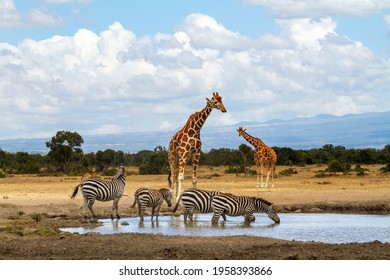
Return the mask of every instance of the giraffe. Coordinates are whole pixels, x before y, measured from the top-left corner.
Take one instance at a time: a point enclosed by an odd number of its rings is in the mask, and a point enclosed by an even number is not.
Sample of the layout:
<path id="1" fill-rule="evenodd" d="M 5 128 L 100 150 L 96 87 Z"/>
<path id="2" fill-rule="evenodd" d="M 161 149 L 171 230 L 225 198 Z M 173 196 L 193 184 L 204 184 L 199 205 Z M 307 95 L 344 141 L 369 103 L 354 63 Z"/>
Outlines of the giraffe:
<path id="1" fill-rule="evenodd" d="M 254 160 L 256 165 L 257 181 L 257 187 L 259 187 L 259 175 L 261 178 L 261 187 L 268 187 L 269 177 L 271 177 L 272 188 L 274 187 L 273 176 L 274 178 L 275 167 L 277 159 L 277 155 L 273 149 L 265 144 L 261 139 L 253 137 L 246 132 L 247 131 L 241 127 L 237 130 L 240 137 L 241 135 L 244 139 L 255 147 Z M 267 172 L 267 176 L 265 186 L 263 182 L 263 169 L 266 168 Z"/>
<path id="2" fill-rule="evenodd" d="M 193 170 L 192 181 L 193 187 L 196 187 L 197 181 L 196 182 L 197 168 L 200 156 L 201 146 L 200 131 L 208 116 L 214 108 L 219 110 L 224 113 L 227 112 L 222 102 L 222 97 L 215 91 L 211 99 L 206 98 L 207 104 L 202 110 L 191 115 L 182 129 L 176 132 L 173 136 L 169 144 L 168 153 L 168 157 L 170 172 L 169 170 L 168 180 L 171 191 L 173 191 L 176 185 L 175 194 L 176 201 L 178 199 L 181 193 L 181 187 L 184 176 L 185 166 L 188 158 L 192 155 L 192 172 Z M 173 178 L 171 181 L 171 174 Z"/>

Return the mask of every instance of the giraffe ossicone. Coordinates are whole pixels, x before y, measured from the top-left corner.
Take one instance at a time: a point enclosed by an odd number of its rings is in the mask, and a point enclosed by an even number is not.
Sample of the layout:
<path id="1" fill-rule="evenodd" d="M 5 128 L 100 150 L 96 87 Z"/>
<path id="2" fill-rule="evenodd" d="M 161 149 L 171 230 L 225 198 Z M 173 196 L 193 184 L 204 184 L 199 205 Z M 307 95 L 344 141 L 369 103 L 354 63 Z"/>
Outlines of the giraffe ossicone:
<path id="1" fill-rule="evenodd" d="M 196 176 L 197 178 L 197 167 L 199 162 L 201 147 L 200 131 L 210 113 L 214 108 L 224 113 L 227 111 L 222 101 L 222 97 L 217 92 L 213 92 L 212 99 L 206 98 L 206 105 L 202 110 L 191 115 L 182 129 L 176 132 L 173 136 L 169 144 L 168 153 L 169 169 L 170 167 L 168 178 L 169 186 L 173 191 L 175 187 L 175 196 L 177 200 L 180 195 L 182 183 L 184 180 L 184 173 L 187 160 L 192 156 L 192 169 L 193 173 L 192 178 L 192 184 L 195 188 L 197 184 Z"/>

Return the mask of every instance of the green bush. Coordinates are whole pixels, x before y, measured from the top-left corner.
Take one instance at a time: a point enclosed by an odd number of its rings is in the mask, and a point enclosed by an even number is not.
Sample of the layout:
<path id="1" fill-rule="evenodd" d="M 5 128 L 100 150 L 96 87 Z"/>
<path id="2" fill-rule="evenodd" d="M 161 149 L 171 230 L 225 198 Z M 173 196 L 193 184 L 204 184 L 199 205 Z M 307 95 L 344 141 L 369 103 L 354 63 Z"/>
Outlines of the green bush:
<path id="1" fill-rule="evenodd" d="M 390 161 L 386 166 L 381 168 L 380 171 L 383 173 L 389 173 L 390 171 Z"/>
<path id="2" fill-rule="evenodd" d="M 292 168 L 288 168 L 288 169 L 283 170 L 278 173 L 285 176 L 290 176 L 294 174 L 297 174 L 298 172 L 298 171 Z"/>
<path id="3" fill-rule="evenodd" d="M 327 169 L 324 171 L 331 172 L 343 172 L 343 174 L 346 174 L 351 171 L 351 164 L 349 163 L 338 160 L 334 160 L 329 163 Z"/>

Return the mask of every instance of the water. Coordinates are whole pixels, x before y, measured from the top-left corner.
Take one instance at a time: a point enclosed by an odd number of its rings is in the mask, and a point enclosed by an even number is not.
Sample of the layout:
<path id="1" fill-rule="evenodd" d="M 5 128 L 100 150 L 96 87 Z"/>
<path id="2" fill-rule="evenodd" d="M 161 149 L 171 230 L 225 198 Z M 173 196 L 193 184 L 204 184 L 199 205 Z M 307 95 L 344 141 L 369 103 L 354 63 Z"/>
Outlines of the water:
<path id="1" fill-rule="evenodd" d="M 219 223 L 216 227 L 211 224 L 211 220 L 212 214 L 202 214 L 194 215 L 194 221 L 185 223 L 182 216 L 160 216 L 158 222 L 154 221 L 152 223 L 147 215 L 144 222 L 140 222 L 138 218 L 123 218 L 118 221 L 109 219 L 100 220 L 104 225 L 94 228 L 86 228 L 82 227 L 74 228 L 60 228 L 63 231 L 83 234 L 93 232 L 104 234 L 127 233 L 161 234 L 166 235 L 195 236 L 227 236 L 240 235 L 268 237 L 287 240 L 306 241 L 313 241 L 329 243 L 335 243 L 368 242 L 377 240 L 381 242 L 390 242 L 390 215 L 365 215 L 343 214 L 323 214 L 281 213 L 279 216 L 281 220 L 281 224 L 275 224 L 265 214 L 256 214 L 256 221 L 249 225 L 243 224 L 244 217 L 227 217 L 227 221 L 223 222 L 221 217 Z M 126 221 L 129 225 L 121 225 Z"/>

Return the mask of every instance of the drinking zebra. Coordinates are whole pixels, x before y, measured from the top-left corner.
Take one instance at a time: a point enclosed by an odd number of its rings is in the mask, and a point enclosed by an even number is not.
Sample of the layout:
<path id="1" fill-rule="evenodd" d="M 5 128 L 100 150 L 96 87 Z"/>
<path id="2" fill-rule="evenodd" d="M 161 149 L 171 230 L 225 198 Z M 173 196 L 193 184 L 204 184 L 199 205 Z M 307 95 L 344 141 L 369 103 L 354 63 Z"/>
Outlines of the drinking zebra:
<path id="1" fill-rule="evenodd" d="M 230 194 L 216 194 L 211 201 L 211 205 L 214 213 L 212 219 L 212 223 L 218 223 L 219 217 L 225 214 L 231 216 L 237 216 L 244 215 L 246 224 L 251 222 L 251 218 L 254 212 L 263 212 L 267 213 L 269 218 L 273 220 L 276 223 L 280 223 L 280 220 L 273 206 L 273 204 L 261 198 L 252 197 L 244 196 L 237 196 Z"/>
<path id="2" fill-rule="evenodd" d="M 84 208 L 88 207 L 93 217 L 93 218 L 97 218 L 96 217 L 92 208 L 95 200 L 102 201 L 108 201 L 113 200 L 113 204 L 112 208 L 111 219 L 113 219 L 113 212 L 116 211 L 116 216 L 119 220 L 121 218 L 118 214 L 118 203 L 123 194 L 125 186 L 126 180 L 125 168 L 121 166 L 116 174 L 111 181 L 105 181 L 98 179 L 88 179 L 82 182 L 76 186 L 72 195 L 71 194 L 71 199 L 74 199 L 78 192 L 79 187 L 80 187 L 84 200 Z"/>
<path id="3" fill-rule="evenodd" d="M 191 188 L 182 192 L 173 210 L 174 214 L 177 210 L 181 200 L 185 209 L 184 212 L 184 221 L 187 222 L 187 216 L 191 222 L 193 219 L 193 215 L 194 211 L 198 211 L 200 213 L 210 213 L 213 211 L 211 205 L 211 199 L 216 195 L 222 193 L 219 191 L 209 191 L 195 188 Z M 255 221 L 255 216 L 252 214 L 250 218 L 250 222 Z M 221 213 L 222 217 L 226 222 L 226 217 L 224 213 Z"/>
<path id="4" fill-rule="evenodd" d="M 134 194 L 134 204 L 130 207 L 134 207 L 137 203 L 139 212 L 140 220 L 142 221 L 144 220 L 143 215 L 146 207 L 152 207 L 151 221 L 153 218 L 154 214 L 156 214 L 156 221 L 158 221 L 159 211 L 164 199 L 170 208 L 172 204 L 172 193 L 169 189 L 163 188 L 158 190 L 152 189 L 143 188 L 139 188 Z"/>

